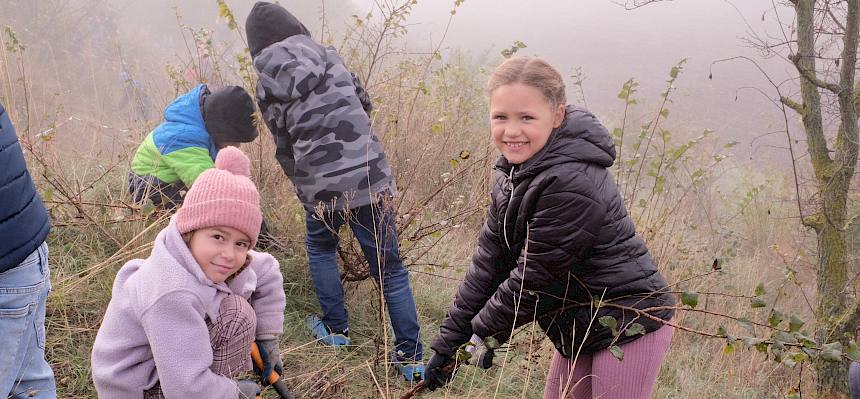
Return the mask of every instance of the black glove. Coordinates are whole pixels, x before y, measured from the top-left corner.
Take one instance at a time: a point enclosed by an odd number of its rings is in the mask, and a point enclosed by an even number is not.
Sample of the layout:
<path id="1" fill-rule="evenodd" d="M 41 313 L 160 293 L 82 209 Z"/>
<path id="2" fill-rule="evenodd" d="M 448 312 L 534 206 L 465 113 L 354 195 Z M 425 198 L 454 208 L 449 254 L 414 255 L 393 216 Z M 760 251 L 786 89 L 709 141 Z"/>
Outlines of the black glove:
<path id="1" fill-rule="evenodd" d="M 263 340 L 256 340 L 257 345 L 265 368 L 262 370 L 254 363 L 254 372 L 261 376 L 261 385 L 264 387 L 271 385 L 268 378 L 273 370 L 278 373 L 279 377 L 283 375 L 283 369 L 279 351 L 277 339 L 267 339 Z"/>
<path id="2" fill-rule="evenodd" d="M 432 356 L 430 360 L 426 365 L 424 379 L 426 382 L 426 387 L 431 391 L 433 391 L 444 386 L 454 378 L 454 359 L 437 353 Z"/>

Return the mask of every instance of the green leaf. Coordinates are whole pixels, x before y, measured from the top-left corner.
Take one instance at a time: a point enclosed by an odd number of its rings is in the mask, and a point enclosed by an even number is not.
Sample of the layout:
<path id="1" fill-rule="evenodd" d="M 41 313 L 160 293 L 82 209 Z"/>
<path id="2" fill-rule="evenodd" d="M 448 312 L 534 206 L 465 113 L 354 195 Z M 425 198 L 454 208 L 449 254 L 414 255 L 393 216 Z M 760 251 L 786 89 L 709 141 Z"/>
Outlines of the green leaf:
<path id="1" fill-rule="evenodd" d="M 815 341 L 801 332 L 795 332 L 793 335 L 798 341 L 800 343 L 806 348 L 814 348 L 816 345 Z"/>
<path id="2" fill-rule="evenodd" d="M 772 327 L 776 328 L 781 322 L 785 320 L 785 315 L 782 313 L 778 311 L 774 310 L 775 311 L 772 311 L 768 319 L 769 325 Z"/>
<path id="3" fill-rule="evenodd" d="M 825 344 L 822 351 L 820 355 L 823 360 L 830 362 L 840 362 L 842 354 L 842 345 L 839 341 L 828 344 Z"/>
<path id="4" fill-rule="evenodd" d="M 464 345 L 458 349 L 455 356 L 456 360 L 457 363 L 461 363 L 464 364 L 468 362 L 472 356 L 472 354 L 465 349 L 469 346 L 468 345 Z"/>
<path id="5" fill-rule="evenodd" d="M 643 335 L 646 333 L 644 326 L 638 323 L 634 323 L 632 324 L 626 328 L 624 332 L 626 336 Z"/>
<path id="6" fill-rule="evenodd" d="M 615 345 L 614 345 L 609 348 L 610 353 L 611 353 L 614 357 L 620 361 L 623 361 L 624 356 L 624 352 L 623 351 L 619 346 Z"/>
<path id="7" fill-rule="evenodd" d="M 792 332 L 798 332 L 800 329 L 805 323 L 803 320 L 799 318 L 795 315 L 791 315 L 789 322 L 789 330 Z"/>
<path id="8" fill-rule="evenodd" d="M 719 337 L 727 337 L 727 332 L 726 328 L 722 325 L 721 324 L 718 328 L 716 335 Z"/>
<path id="9" fill-rule="evenodd" d="M 726 345 L 723 350 L 723 352 L 727 355 L 728 355 L 732 354 L 735 350 L 735 342 L 736 342 L 735 338 L 731 336 L 727 336 L 726 339 Z"/>
<path id="10" fill-rule="evenodd" d="M 681 294 L 681 300 L 682 304 L 689 306 L 692 308 L 696 308 L 698 304 L 698 300 L 699 294 L 695 292 L 685 292 Z"/>
<path id="11" fill-rule="evenodd" d="M 774 360 L 781 363 L 784 358 L 785 351 L 785 347 L 782 343 L 778 342 L 774 342 L 770 347 L 772 355 L 774 356 Z"/>
<path id="12" fill-rule="evenodd" d="M 603 316 L 598 319 L 599 324 L 605 327 L 613 329 L 617 328 L 617 321 L 614 317 L 610 316 Z"/>
<path id="13" fill-rule="evenodd" d="M 764 342 L 764 340 L 760 338 L 752 337 L 742 337 L 741 340 L 746 348 L 749 348 L 753 346 L 756 346 Z"/>
<path id="14" fill-rule="evenodd" d="M 792 335 L 783 331 L 778 330 L 772 334 L 771 338 L 775 343 L 779 342 L 780 343 L 797 344 L 799 341 Z"/>
<path id="15" fill-rule="evenodd" d="M 142 211 L 143 215 L 147 216 L 151 214 L 155 211 L 156 207 L 152 201 L 148 199 L 145 203 L 142 208 Z"/>
<path id="16" fill-rule="evenodd" d="M 845 353 L 846 356 L 853 361 L 860 361 L 860 348 L 857 343 L 853 340 L 852 339 L 849 343 L 848 349 Z"/>
<path id="17" fill-rule="evenodd" d="M 431 126 L 431 132 L 434 134 L 438 134 L 436 135 L 443 133 L 443 129 L 444 131 L 442 124 L 438 123 L 436 123 Z"/>
<path id="18" fill-rule="evenodd" d="M 766 291 L 764 286 L 763 283 L 759 283 L 756 287 L 754 293 L 755 296 L 761 296 L 766 294 Z"/>
<path id="19" fill-rule="evenodd" d="M 800 363 L 805 361 L 809 359 L 809 357 L 806 353 L 802 352 L 795 352 L 790 355 L 790 358 L 796 362 L 796 363 Z"/>
<path id="20" fill-rule="evenodd" d="M 617 321 L 614 317 L 610 316 L 603 316 L 598 319 L 599 324 L 607 328 L 611 329 L 613 336 L 618 336 L 619 334 L 617 330 Z"/>
<path id="21" fill-rule="evenodd" d="M 666 178 L 665 176 L 661 175 L 655 179 L 654 187 L 653 191 L 658 194 L 663 192 L 665 184 Z"/>
<path id="22" fill-rule="evenodd" d="M 763 308 L 767 306 L 767 304 L 763 299 L 759 298 L 752 298 L 750 301 L 750 307 L 753 308 Z"/>
<path id="23" fill-rule="evenodd" d="M 669 112 L 669 110 L 668 109 L 664 109 L 660 111 L 660 116 L 662 116 L 664 118 L 668 118 Z"/>

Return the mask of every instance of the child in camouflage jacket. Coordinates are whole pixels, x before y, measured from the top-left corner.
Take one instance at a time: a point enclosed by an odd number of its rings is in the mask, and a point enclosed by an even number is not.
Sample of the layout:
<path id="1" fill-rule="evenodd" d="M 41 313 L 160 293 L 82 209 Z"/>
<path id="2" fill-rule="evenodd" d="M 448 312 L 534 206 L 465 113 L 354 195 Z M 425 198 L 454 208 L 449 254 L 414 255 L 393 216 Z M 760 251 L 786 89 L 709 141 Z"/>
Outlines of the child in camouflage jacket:
<path id="1" fill-rule="evenodd" d="M 399 255 L 394 213 L 386 200 L 397 194 L 394 179 L 381 145 L 371 126 L 369 114 L 371 104 L 359 81 L 347 68 L 335 49 L 323 46 L 313 40 L 304 25 L 280 5 L 257 1 L 247 19 L 246 30 L 249 47 L 259 78 L 257 90 L 258 105 L 276 143 L 276 158 L 291 181 L 306 211 L 308 261 L 317 296 L 322 309 L 322 317 L 308 316 L 308 327 L 321 343 L 339 347 L 349 345 L 348 319 L 336 256 L 339 227 L 349 224 L 370 265 L 370 273 L 382 287 L 395 335 L 394 364 L 407 380 L 423 379 L 422 348 L 415 304 L 408 277 Z"/>

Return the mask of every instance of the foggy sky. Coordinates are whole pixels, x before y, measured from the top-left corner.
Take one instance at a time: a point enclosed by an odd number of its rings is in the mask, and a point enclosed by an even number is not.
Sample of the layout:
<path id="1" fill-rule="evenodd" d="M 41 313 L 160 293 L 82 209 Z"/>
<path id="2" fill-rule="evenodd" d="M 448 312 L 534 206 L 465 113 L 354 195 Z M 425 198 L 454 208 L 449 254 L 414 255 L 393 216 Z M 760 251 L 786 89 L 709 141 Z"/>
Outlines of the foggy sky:
<path id="1" fill-rule="evenodd" d="M 734 149 L 742 159 L 764 156 L 774 159 L 787 157 L 785 150 L 770 147 L 784 145 L 785 134 L 773 134 L 758 140 L 754 138 L 782 128 L 782 116 L 768 98 L 750 88 L 761 89 L 769 96 L 776 94 L 753 64 L 737 61 L 710 66 L 716 60 L 738 56 L 754 58 L 778 83 L 797 74 L 788 63 L 778 58 L 765 59 L 741 39 L 756 34 L 778 40 L 780 34 L 771 0 L 677 0 L 628 11 L 609 0 L 465 0 L 455 14 L 442 46 L 443 61 L 448 60 L 457 48 L 493 66 L 502 59 L 498 51 L 518 40 L 528 45 L 521 53 L 542 56 L 556 66 L 569 83 L 576 67 L 582 67 L 586 104 L 611 128 L 618 126 L 624 108 L 616 97 L 624 81 L 632 77 L 640 82 L 638 117 L 629 123 L 634 130 L 654 116 L 670 68 L 682 58 L 689 59 L 678 80 L 666 125 L 675 136 L 691 137 L 709 128 L 725 142 L 736 140 L 743 144 Z M 89 66 L 86 74 L 99 67 L 117 70 L 105 75 L 114 77 L 121 68 L 130 70 L 138 79 L 163 86 L 166 63 L 175 63 L 188 51 L 175 15 L 175 6 L 185 25 L 215 29 L 217 39 L 233 47 L 224 54 L 229 59 L 237 47 L 244 46 L 238 33 L 228 31 L 214 0 L 73 0 L 67 4 L 103 4 L 115 17 L 119 36 L 103 38 L 111 42 L 90 60 L 80 54 L 78 63 Z M 323 17 L 334 36 L 354 22 L 350 14 L 379 16 L 375 0 L 293 0 L 287 5 L 309 28 L 317 39 L 321 37 Z M 409 48 L 426 52 L 441 40 L 455 0 L 420 0 L 407 20 Z M 0 24 L 9 23 L 17 28 L 23 40 L 37 50 L 50 48 L 42 41 L 43 28 L 28 26 L 29 20 L 6 20 L 3 10 L 7 0 L 0 0 Z M 227 0 L 241 26 L 255 0 Z M 792 10 L 780 7 L 778 17 L 785 23 L 793 21 Z M 159 103 L 169 102 L 170 91 L 160 88 L 153 93 L 163 93 Z M 577 103 L 582 97 L 571 87 L 568 98 Z M 84 92 L 69 95 L 99 97 L 84 85 Z M 802 140 L 803 135 L 795 123 L 791 135 Z M 786 85 L 787 93 L 796 95 L 793 80 Z M 58 85 L 75 87 L 59 79 Z M 58 51 L 75 51 L 61 46 Z M 82 32 L 99 36 L 81 27 Z"/>
<path id="2" fill-rule="evenodd" d="M 750 63 L 738 61 L 717 64 L 712 71 L 714 79 L 708 79 L 712 62 L 730 57 L 747 56 L 757 61 L 778 83 L 797 74 L 789 64 L 780 58 L 765 59 L 741 39 L 752 34 L 777 39 L 781 36 L 771 0 L 676 0 L 629 11 L 609 0 L 530 1 L 510 0 L 466 0 L 457 10 L 444 42 L 444 48 L 464 48 L 476 53 L 486 51 L 491 60 L 501 60 L 500 51 L 518 40 L 529 46 L 521 53 L 541 56 L 557 67 L 569 83 L 576 67 L 581 67 L 586 79 L 584 86 L 587 105 L 610 124 L 623 112 L 623 104 L 616 97 L 626 79 L 635 77 L 640 83 L 641 112 L 654 110 L 671 67 L 682 58 L 689 59 L 679 79 L 667 126 L 679 131 L 698 132 L 706 128 L 711 129 L 726 141 L 737 140 L 743 144 L 736 149 L 746 159 L 752 154 L 769 154 L 773 157 L 786 157 L 785 150 L 769 148 L 769 145 L 784 145 L 785 135 L 770 135 L 753 143 L 764 147 L 749 147 L 754 137 L 782 128 L 782 115 L 768 99 L 748 87 L 760 88 L 770 95 L 776 94 L 759 71 Z M 454 4 L 453 0 L 420 1 L 410 17 L 410 41 L 415 46 L 427 48 L 440 40 Z M 777 15 L 785 24 L 793 21 L 793 10 L 782 7 Z M 361 9 L 372 10 L 375 0 L 353 0 Z M 575 100 L 581 97 L 570 89 L 568 99 Z M 800 131 L 793 131 L 793 135 L 802 136 Z"/>

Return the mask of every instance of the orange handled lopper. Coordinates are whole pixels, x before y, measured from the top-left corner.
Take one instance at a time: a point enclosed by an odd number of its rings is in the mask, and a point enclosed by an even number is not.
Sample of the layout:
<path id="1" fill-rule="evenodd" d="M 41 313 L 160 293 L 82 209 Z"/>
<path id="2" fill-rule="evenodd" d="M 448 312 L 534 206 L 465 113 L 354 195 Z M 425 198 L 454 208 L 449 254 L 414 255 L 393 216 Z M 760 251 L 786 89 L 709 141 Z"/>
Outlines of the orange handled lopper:
<path id="1" fill-rule="evenodd" d="M 276 371 L 272 370 L 269 376 L 265 376 L 266 380 L 271 384 L 282 399 L 294 399 L 293 395 L 288 390 L 285 383 L 280 379 L 280 375 Z M 265 370 L 265 366 L 256 341 L 251 343 L 251 356 L 254 363 L 260 370 Z"/>

